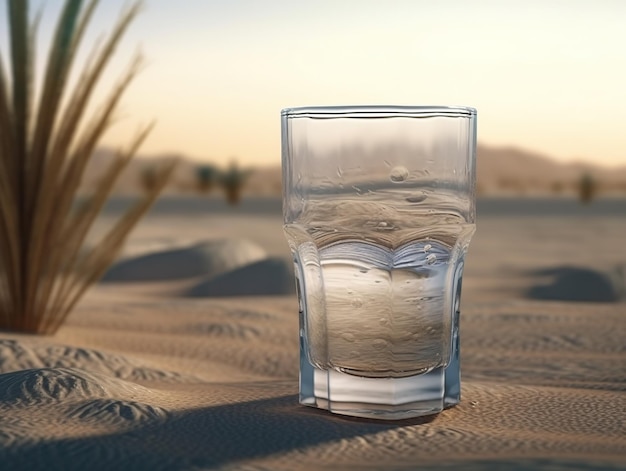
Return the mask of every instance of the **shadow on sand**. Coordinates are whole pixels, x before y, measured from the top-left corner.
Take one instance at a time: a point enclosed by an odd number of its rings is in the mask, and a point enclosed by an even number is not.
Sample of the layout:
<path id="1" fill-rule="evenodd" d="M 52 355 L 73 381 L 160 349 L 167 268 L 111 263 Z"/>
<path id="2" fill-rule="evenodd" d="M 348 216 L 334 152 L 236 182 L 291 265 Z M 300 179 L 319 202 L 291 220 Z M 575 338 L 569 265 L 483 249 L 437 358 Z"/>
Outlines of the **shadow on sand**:
<path id="1" fill-rule="evenodd" d="M 221 469 L 238 469 L 238 465 L 246 466 L 246 461 L 304 449 L 321 444 L 370 435 L 405 427 L 419 427 L 437 421 L 438 416 L 390 422 L 384 422 L 335 416 L 324 412 L 299 406 L 295 395 L 197 409 L 173 414 L 167 419 L 115 433 L 18 444 L 7 444 L 0 448 L 0 468 L 4 470 L 89 471 L 130 470 L 137 471 Z M 622 469 L 619 464 L 592 461 L 568 460 L 537 457 L 501 457 L 485 458 L 454 456 L 453 452 L 442 461 L 435 463 L 425 450 L 425 456 L 419 456 L 400 466 L 390 466 L 383 460 L 370 463 L 366 469 L 395 471 L 412 469 L 450 470 L 457 469 L 480 470 L 563 470 Z M 368 453 L 368 445 L 359 444 L 364 453 Z M 262 465 L 257 467 L 251 464 L 250 469 L 265 469 Z M 343 469 L 337 465 L 330 469 Z"/>
<path id="2" fill-rule="evenodd" d="M 526 293 L 527 297 L 531 299 L 546 300 L 595 302 L 618 302 L 623 296 L 623 271 L 615 269 L 614 273 L 596 271 L 588 268 L 562 266 L 553 268 L 534 271 L 529 274 L 533 276 L 552 277 L 550 284 L 538 284 L 530 288 Z"/>
<path id="3" fill-rule="evenodd" d="M 423 424 L 436 420 L 436 416 L 390 423 L 360 419 L 346 418 L 299 406 L 295 395 L 205 408 L 172 414 L 168 419 L 114 434 L 69 438 L 0 448 L 0 461 L 2 469 L 55 470 L 86 470 L 93 471 L 119 469 L 136 471 L 210 469 L 245 460 L 253 459 L 353 437 L 374 434 L 396 428 Z"/>

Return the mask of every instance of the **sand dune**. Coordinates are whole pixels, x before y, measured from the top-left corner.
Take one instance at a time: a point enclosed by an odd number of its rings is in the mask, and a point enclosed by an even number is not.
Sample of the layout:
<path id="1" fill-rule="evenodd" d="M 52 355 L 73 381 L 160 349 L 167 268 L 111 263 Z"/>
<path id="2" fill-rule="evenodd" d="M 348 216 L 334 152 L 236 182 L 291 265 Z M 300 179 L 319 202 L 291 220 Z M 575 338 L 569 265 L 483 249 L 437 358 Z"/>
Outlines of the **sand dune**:
<path id="1" fill-rule="evenodd" d="M 257 245 L 244 239 L 236 240 L 219 240 L 207 241 L 183 247 L 150 253 L 122 260 L 109 269 L 103 278 L 103 282 L 140 281 L 154 281 L 175 280 L 203 276 L 213 276 L 262 259 L 267 256 L 264 250 Z"/>
<path id="2" fill-rule="evenodd" d="M 222 274 L 202 282 L 185 291 L 183 295 L 191 297 L 224 296 L 278 295 L 295 293 L 293 267 L 284 260 L 279 258 L 271 258 L 256 262 Z"/>
<path id="3" fill-rule="evenodd" d="M 566 286 L 568 297 L 585 285 L 585 278 L 576 272 L 573 286 L 563 263 L 602 275 L 625 262 L 622 246 L 626 223 L 622 218 L 589 214 L 554 217 L 481 216 L 467 262 L 461 319 L 462 404 L 433 417 L 384 423 L 343 417 L 297 405 L 298 352 L 298 304 L 294 294 L 270 295 L 271 289 L 286 287 L 291 276 L 291 261 L 281 233 L 281 215 L 212 215 L 204 225 L 198 215 L 185 216 L 153 214 L 134 233 L 127 256 L 117 266 L 134 266 L 134 284 L 112 279 L 93 288 L 54 338 L 0 332 L 0 470 L 303 470 L 334 469 L 402 470 L 415 469 L 614 470 L 626 468 L 626 343 L 626 305 L 617 296 L 597 302 L 558 301 L 532 294 L 533 287 Z M 248 255 L 232 261 L 224 254 L 240 252 Z M 201 261 L 185 267 L 190 253 Z M 243 236 L 254 241 L 239 244 Z M 160 271 L 151 281 L 145 276 Z M 216 249 L 223 239 L 231 242 Z"/>

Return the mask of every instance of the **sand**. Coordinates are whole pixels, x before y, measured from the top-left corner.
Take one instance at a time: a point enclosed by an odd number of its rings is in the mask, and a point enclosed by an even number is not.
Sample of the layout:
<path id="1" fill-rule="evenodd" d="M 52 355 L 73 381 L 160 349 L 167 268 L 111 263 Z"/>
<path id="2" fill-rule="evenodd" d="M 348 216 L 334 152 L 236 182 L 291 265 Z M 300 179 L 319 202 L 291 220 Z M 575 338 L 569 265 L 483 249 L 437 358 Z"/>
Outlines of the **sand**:
<path id="1" fill-rule="evenodd" d="M 462 404 L 433 417 L 393 422 L 357 420 L 303 407 L 297 404 L 298 352 L 297 299 L 283 282 L 292 272 L 279 214 L 237 210 L 230 213 L 154 212 L 135 230 L 120 264 L 165 258 L 174 273 L 190 253 L 206 255 L 204 270 L 123 281 L 112 276 L 92 289 L 56 335 L 45 337 L 0 332 L 0 469 L 136 470 L 497 469 L 626 469 L 626 304 L 622 299 L 620 269 L 626 262 L 622 245 L 626 221 L 609 214 L 578 213 L 558 216 L 482 214 L 467 262 L 462 309 Z M 227 265 L 210 264 L 210 248 L 226 242 L 231 246 L 247 247 L 249 258 Z M 219 295 L 225 286 L 247 285 L 260 271 L 267 274 L 264 290 L 284 293 L 265 295 L 243 288 L 229 296 Z M 575 301 L 588 287 L 590 273 L 609 294 L 598 300 Z"/>

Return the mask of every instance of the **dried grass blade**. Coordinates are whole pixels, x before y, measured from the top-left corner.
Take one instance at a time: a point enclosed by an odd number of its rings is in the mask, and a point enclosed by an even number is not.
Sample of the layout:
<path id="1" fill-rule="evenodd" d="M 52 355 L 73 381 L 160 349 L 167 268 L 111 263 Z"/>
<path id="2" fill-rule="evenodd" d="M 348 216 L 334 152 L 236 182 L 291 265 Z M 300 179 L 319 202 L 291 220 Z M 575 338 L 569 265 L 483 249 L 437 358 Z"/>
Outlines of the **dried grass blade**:
<path id="1" fill-rule="evenodd" d="M 67 272 L 71 273 L 78 262 L 81 248 L 90 228 L 106 202 L 119 176 L 145 139 L 152 128 L 148 127 L 137 137 L 128 151 L 119 154 L 97 186 L 94 194 L 79 209 L 75 215 L 62 219 L 62 233 L 56 235 L 54 240 L 60 240 L 62 245 L 52 248 L 49 272 L 45 278 L 38 297 L 38 303 L 40 316 L 44 316 L 47 311 L 45 306 L 50 304 L 54 306 L 58 304 L 58 300 L 66 290 L 68 281 Z M 54 283 L 60 275 L 61 280 L 55 288 Z M 52 296 L 53 288 L 57 290 Z"/>
<path id="2" fill-rule="evenodd" d="M 58 22 L 55 34 L 48 56 L 48 61 L 43 84 L 43 88 L 37 113 L 31 152 L 33 164 L 29 185 L 35 192 L 39 193 L 40 183 L 46 162 L 46 154 L 53 128 L 58 112 L 75 51 L 73 47 L 75 43 L 74 37 L 76 33 L 77 24 L 82 5 L 82 0 L 67 0 Z"/>
<path id="3" fill-rule="evenodd" d="M 77 130 L 91 95 L 103 71 L 114 52 L 116 47 L 127 28 L 139 11 L 141 5 L 137 3 L 129 9 L 120 19 L 114 30 L 97 58 L 88 70 L 83 71 L 81 83 L 68 104 L 60 124 L 50 157 L 50 172 L 60 172 L 64 158 Z"/>
<path id="4" fill-rule="evenodd" d="M 1 184 L 12 194 L 11 201 L 14 203 L 13 199 L 16 192 L 14 177 L 16 173 L 13 156 L 14 137 L 13 120 L 11 106 L 9 100 L 9 88 L 4 69 L 2 56 L 0 53 L 0 175 L 2 175 L 3 180 Z"/>
<path id="5" fill-rule="evenodd" d="M 48 147 L 55 120 L 58 114 L 61 97 L 75 53 L 89 21 L 97 4 L 97 0 L 92 0 L 87 7 L 86 11 L 78 18 L 80 13 L 82 0 L 68 0 L 58 23 L 55 41 L 51 47 L 50 58 L 45 78 L 44 88 L 39 107 L 39 119 L 37 125 L 33 153 L 40 162 L 39 173 L 46 165 Z M 38 233 L 49 224 L 51 200 L 47 196 L 53 190 L 56 195 L 59 188 L 64 188 L 62 182 L 58 181 L 60 173 L 60 168 L 56 168 L 45 174 L 43 183 L 38 176 L 35 187 L 39 189 L 36 205 L 38 216 L 35 221 L 34 233 Z M 40 248 L 41 244 L 34 244 L 40 246 L 32 247 L 30 260 L 31 264 L 39 261 Z M 64 153 L 60 161 L 65 157 Z M 35 272 L 39 271 L 37 266 Z"/>
<path id="6" fill-rule="evenodd" d="M 19 294 L 16 284 L 19 277 L 19 269 L 16 256 L 19 252 L 18 237 L 18 227 L 19 223 L 17 219 L 15 199 L 16 189 L 13 178 L 16 173 L 12 157 L 13 139 L 13 129 L 7 82 L 2 59 L 0 54 L 0 275 L 2 279 L 2 289 L 0 293 L 0 308 L 2 312 L 2 326 L 13 328 L 13 319 L 11 306 Z"/>
<path id="7" fill-rule="evenodd" d="M 48 195 L 58 191 L 59 179 L 62 174 L 72 141 L 80 123 L 91 94 L 104 68 L 107 64 L 117 44 L 128 26 L 139 10 L 139 4 L 134 5 L 122 16 L 105 46 L 91 65 L 83 71 L 81 81 L 71 98 L 60 120 L 60 124 L 55 132 L 55 137 L 48 154 L 47 166 L 40 193 L 42 195 Z M 89 9 L 82 18 L 79 27 L 80 31 L 86 27 L 90 14 Z M 43 211 L 45 221 L 43 227 L 46 227 L 53 216 L 48 208 Z M 96 3 L 92 2 L 88 8 L 94 8 Z M 55 238 L 49 238 L 54 242 Z M 75 48 L 78 43 L 74 43 Z"/>
<path id="8" fill-rule="evenodd" d="M 74 241 L 74 238 L 68 238 L 61 234 L 65 224 L 58 221 L 67 221 L 70 211 L 87 164 L 101 136 L 109 125 L 111 116 L 114 112 L 125 90 L 136 74 L 139 66 L 140 58 L 137 58 L 123 79 L 108 99 L 104 108 L 83 134 L 82 139 L 74 156 L 69 160 L 66 170 L 54 191 L 59 197 L 54 201 L 48 198 L 40 201 L 38 218 L 35 222 L 35 233 L 43 232 L 48 236 L 31 247 L 31 261 L 32 271 L 40 282 L 45 275 L 46 281 L 40 285 L 40 292 L 31 294 L 31 299 L 36 299 L 37 312 L 42 312 L 51 290 L 50 281 L 59 271 L 61 257 L 68 257 L 67 250 L 72 250 L 72 243 L 82 244 L 82 240 Z M 133 146 L 128 158 L 134 154 L 147 135 L 148 129 Z M 43 254 L 50 254 L 46 265 L 42 266 Z M 110 178 L 116 179 L 123 167 Z M 112 187 L 114 180 L 109 184 Z"/>
<path id="9" fill-rule="evenodd" d="M 29 53 L 28 0 L 9 0 L 10 32 L 11 54 L 12 89 L 15 141 L 15 158 L 23 162 L 26 156 L 27 144 L 27 136 L 29 117 L 29 98 L 30 92 Z"/>
<path id="10" fill-rule="evenodd" d="M 19 270 L 16 282 L 20 296 L 16 301 L 15 306 L 16 312 L 24 312 L 25 294 L 21 288 L 25 286 L 28 269 L 26 262 L 28 250 L 27 242 L 29 238 L 30 224 L 25 212 L 28 189 L 26 185 L 27 175 L 29 168 L 27 135 L 29 123 L 29 101 L 30 89 L 29 56 L 28 0 L 9 0 L 9 31 L 11 55 L 13 123 L 13 145 L 10 158 L 14 159 L 15 183 L 15 197 L 19 218 L 17 226 L 19 246 L 18 254 L 19 262 Z M 21 316 L 19 320 L 20 325 L 25 321 Z"/>
<path id="11" fill-rule="evenodd" d="M 7 283 L 13 299 L 18 299 L 20 287 L 18 283 L 20 268 L 18 258 L 19 251 L 18 228 L 16 209 L 12 203 L 12 199 L 8 188 L 2 187 L 0 191 L 0 257 L 2 261 L 0 269 L 7 277 Z"/>
<path id="12" fill-rule="evenodd" d="M 51 318 L 52 323 L 46 325 L 47 332 L 55 332 L 62 323 L 89 286 L 96 282 L 106 271 L 117 255 L 127 237 L 136 224 L 152 205 L 166 184 L 175 168 L 177 162 L 173 161 L 169 164 L 159 173 L 155 187 L 146 197 L 124 215 L 110 232 L 104 237 L 102 242 L 86 257 L 75 279 L 72 291 L 61 298 L 62 303 Z"/>
<path id="13" fill-rule="evenodd" d="M 63 245 L 55 248 L 53 252 L 53 259 L 51 263 L 50 276 L 45 278 L 47 282 L 43 288 L 42 295 L 40 302 L 43 306 L 42 313 L 54 311 L 45 309 L 46 305 L 56 306 L 67 289 L 68 279 L 67 275 L 72 273 L 79 262 L 80 250 L 91 226 L 100 212 L 112 190 L 115 182 L 146 137 L 153 127 L 148 127 L 138 136 L 127 151 L 119 154 L 97 186 L 94 194 L 79 209 L 76 213 L 63 220 L 63 232 L 56 236 L 56 240 L 63 241 Z M 51 293 L 54 282 L 59 275 L 61 281 L 54 286 L 55 294 Z"/>
<path id="14" fill-rule="evenodd" d="M 14 328 L 13 322 L 14 316 L 12 315 L 13 311 L 10 307 L 19 294 L 16 289 L 15 282 L 16 259 L 11 236 L 15 228 L 7 227 L 7 220 L 3 216 L 0 221 L 0 308 L 2 316 L 0 322 L 0 327 Z"/>
<path id="15" fill-rule="evenodd" d="M 1 236 L 14 250 L 8 260 L 5 253 L 3 267 L 8 264 L 13 267 L 14 255 L 20 252 L 16 242 L 18 235 L 17 231 L 19 223 L 17 219 L 16 208 L 15 163 L 13 157 L 13 127 L 7 82 L 4 70 L 2 57 L 0 54 L 0 217 L 3 223 Z"/>

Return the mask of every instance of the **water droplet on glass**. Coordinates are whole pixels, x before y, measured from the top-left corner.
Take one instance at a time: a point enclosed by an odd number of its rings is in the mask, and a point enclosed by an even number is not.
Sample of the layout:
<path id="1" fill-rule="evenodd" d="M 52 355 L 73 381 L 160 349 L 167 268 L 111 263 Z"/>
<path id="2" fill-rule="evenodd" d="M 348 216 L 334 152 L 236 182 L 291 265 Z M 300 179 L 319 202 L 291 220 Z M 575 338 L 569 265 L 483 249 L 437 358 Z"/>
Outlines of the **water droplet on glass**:
<path id="1" fill-rule="evenodd" d="M 423 249 L 424 252 L 427 252 L 432 249 L 432 245 L 430 244 L 426 244 Z"/>
<path id="2" fill-rule="evenodd" d="M 409 172 L 407 168 L 403 166 L 397 166 L 392 169 L 389 176 L 390 180 L 395 183 L 400 183 L 406 181 L 409 175 Z"/>
<path id="3" fill-rule="evenodd" d="M 437 258 L 435 254 L 429 254 L 426 258 L 427 263 L 429 264 L 433 264 L 436 260 Z"/>

